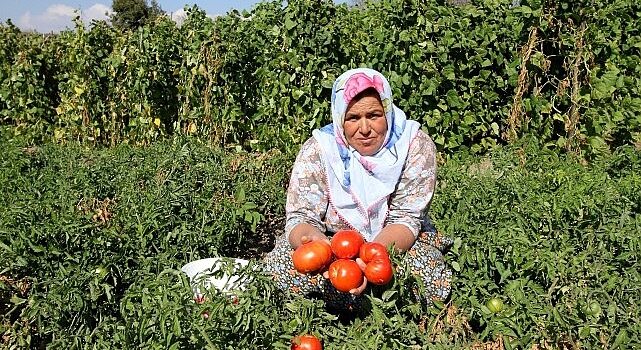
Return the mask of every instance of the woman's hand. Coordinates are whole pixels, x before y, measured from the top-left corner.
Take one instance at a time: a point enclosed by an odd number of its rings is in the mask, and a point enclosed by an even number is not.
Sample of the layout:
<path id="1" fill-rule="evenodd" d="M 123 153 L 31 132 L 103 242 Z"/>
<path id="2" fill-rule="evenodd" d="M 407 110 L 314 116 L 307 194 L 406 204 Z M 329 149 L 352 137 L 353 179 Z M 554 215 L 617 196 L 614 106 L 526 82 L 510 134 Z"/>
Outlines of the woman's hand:
<path id="1" fill-rule="evenodd" d="M 326 241 L 330 245 L 330 241 L 328 237 L 323 234 L 313 234 L 313 233 L 309 235 L 304 235 L 300 237 L 301 243 L 302 244 L 304 244 L 315 240 L 319 240 Z"/>
<path id="2" fill-rule="evenodd" d="M 330 244 L 330 239 L 317 228 L 309 224 L 305 223 L 300 223 L 294 227 L 291 231 L 289 235 L 289 241 L 292 248 L 294 250 L 303 244 L 311 241 L 318 240 L 323 240 Z"/>
<path id="3" fill-rule="evenodd" d="M 367 279 L 363 274 L 363 282 L 361 286 L 351 290 L 349 292 L 354 295 L 359 295 L 363 293 L 367 286 Z M 364 273 L 366 266 L 366 265 L 360 258 L 356 258 L 356 262 L 363 273 Z"/>

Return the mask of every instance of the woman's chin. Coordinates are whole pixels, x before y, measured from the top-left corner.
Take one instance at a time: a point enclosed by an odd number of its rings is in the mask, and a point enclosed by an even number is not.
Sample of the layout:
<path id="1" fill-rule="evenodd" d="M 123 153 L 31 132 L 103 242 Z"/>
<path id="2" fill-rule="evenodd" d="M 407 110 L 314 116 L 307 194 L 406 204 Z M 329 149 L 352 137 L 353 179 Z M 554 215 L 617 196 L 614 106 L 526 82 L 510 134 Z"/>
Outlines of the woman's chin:
<path id="1" fill-rule="evenodd" d="M 382 145 L 382 140 L 375 138 L 368 139 L 348 139 L 348 143 L 362 156 L 370 156 L 374 155 L 378 152 Z"/>
<path id="2" fill-rule="evenodd" d="M 377 151 L 379 147 L 376 145 L 371 144 L 373 145 L 361 145 L 354 147 L 358 152 L 360 155 L 365 156 L 370 156 L 374 155 Z"/>

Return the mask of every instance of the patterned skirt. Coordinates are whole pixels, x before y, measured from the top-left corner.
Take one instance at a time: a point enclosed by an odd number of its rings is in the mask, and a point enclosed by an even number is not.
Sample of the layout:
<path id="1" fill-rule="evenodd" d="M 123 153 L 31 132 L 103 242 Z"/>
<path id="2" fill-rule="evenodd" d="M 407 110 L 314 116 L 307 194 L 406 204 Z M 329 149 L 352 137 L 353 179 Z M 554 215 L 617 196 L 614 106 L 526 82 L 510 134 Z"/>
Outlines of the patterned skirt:
<path id="1" fill-rule="evenodd" d="M 301 274 L 294 269 L 291 256 L 292 250 L 286 235 L 282 235 L 276 239 L 275 248 L 264 257 L 263 264 L 263 270 L 268 274 L 272 275 L 278 288 L 295 294 L 320 296 L 330 309 L 356 311 L 361 309 L 363 301 L 363 295 L 357 296 L 336 290 L 329 281 L 320 274 Z M 397 266 L 396 274 L 402 275 L 408 269 L 416 281 L 424 286 L 424 291 L 420 293 L 414 288 L 415 296 L 431 303 L 432 300 L 444 300 L 450 295 L 452 273 L 446 266 L 443 259 L 442 250 L 451 244 L 451 239 L 442 236 L 435 231 L 421 233 L 412 248 L 402 255 L 402 263 Z"/>

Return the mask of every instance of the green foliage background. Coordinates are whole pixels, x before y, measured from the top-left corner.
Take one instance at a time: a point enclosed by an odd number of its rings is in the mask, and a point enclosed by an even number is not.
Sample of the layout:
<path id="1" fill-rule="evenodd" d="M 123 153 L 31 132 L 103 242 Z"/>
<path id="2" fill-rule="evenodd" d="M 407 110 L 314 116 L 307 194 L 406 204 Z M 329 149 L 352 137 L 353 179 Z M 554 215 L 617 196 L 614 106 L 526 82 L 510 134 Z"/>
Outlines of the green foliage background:
<path id="1" fill-rule="evenodd" d="M 49 144 L 38 149 L 4 141 L 0 161 L 0 261 L 2 268 L 0 286 L 1 328 L 6 347 L 150 348 L 285 349 L 293 335 L 313 331 L 323 339 L 327 349 L 469 348 L 475 346 L 514 348 L 634 348 L 641 345 L 641 309 L 639 305 L 641 230 L 641 156 L 632 147 L 624 147 L 588 166 L 572 155 L 560 156 L 532 140 L 489 153 L 483 157 L 456 155 L 440 168 L 437 194 L 431 206 L 437 229 L 457 240 L 445 259 L 455 271 L 451 303 L 428 306 L 411 302 L 402 275 L 387 291 L 369 291 L 370 310 L 361 318 L 341 319 L 325 310 L 322 301 L 288 296 L 277 291 L 270 280 L 259 275 L 236 304 L 220 294 L 209 295 L 209 301 L 200 306 L 193 303 L 189 284 L 178 268 L 193 259 L 214 256 L 258 258 L 284 226 L 273 219 L 283 216 L 286 180 L 293 158 L 282 153 L 256 154 L 207 146 L 192 139 L 173 139 L 142 148 L 125 145 L 104 149 Z M 484 305 L 490 297 L 500 297 L 507 307 L 494 315 Z M 586 308 L 596 302 L 597 313 Z M 209 320 L 200 316 L 206 310 Z"/>
<path id="2" fill-rule="evenodd" d="M 126 143 L 145 144 L 170 134 L 196 134 L 216 142 L 237 144 L 248 150 L 289 149 L 305 140 L 312 129 L 329 122 L 329 96 L 333 79 L 347 69 L 366 65 L 385 73 L 394 88 L 396 103 L 433 135 L 440 150 L 449 154 L 466 148 L 478 153 L 530 133 L 554 147 L 593 155 L 624 144 L 641 143 L 640 50 L 641 4 L 630 0 L 598 1 L 523 1 L 514 8 L 510 1 L 484 0 L 457 7 L 438 1 L 391 0 L 373 1 L 362 7 L 349 7 L 326 1 L 294 1 L 283 7 L 280 1 L 259 3 L 251 12 L 233 12 L 212 20 L 195 7 L 187 9 L 188 17 L 180 27 L 165 16 L 134 31 L 119 31 L 103 23 L 50 36 L 24 34 L 11 25 L 0 26 L 0 124 L 37 142 L 44 140 L 70 140 L 109 145 Z"/>
<path id="3" fill-rule="evenodd" d="M 181 27 L 162 17 L 137 29 L 123 32 L 102 22 L 53 35 L 24 34 L 10 24 L 0 26 L 0 343 L 6 348 L 134 348 L 287 349 L 292 336 L 310 331 L 324 339 L 326 349 L 526 348 L 530 349 L 633 348 L 641 346 L 640 272 L 641 192 L 641 65 L 641 4 L 631 0 L 595 1 L 512 1 L 484 0 L 456 7 L 442 1 L 381 0 L 356 8 L 325 1 L 292 1 L 284 8 L 279 1 L 261 3 L 250 12 L 234 12 L 212 19 L 193 7 Z M 452 299 L 446 304 L 425 305 L 409 302 L 403 275 L 388 290 L 369 291 L 369 312 L 361 318 L 343 319 L 327 312 L 319 300 L 294 298 L 275 290 L 271 281 L 258 275 L 236 305 L 222 295 L 209 295 L 206 304 L 194 304 L 188 282 L 178 268 L 190 260 L 219 255 L 258 259 L 282 230 L 286 182 L 297 149 L 313 129 L 329 122 L 329 95 L 334 78 L 347 69 L 362 66 L 378 69 L 390 79 L 397 103 L 433 137 L 447 162 L 439 167 L 439 185 L 431 209 L 438 230 L 457 240 L 445 259 L 455 271 Z M 502 299 L 506 309 L 494 314 L 484 305 L 492 296 Z"/>

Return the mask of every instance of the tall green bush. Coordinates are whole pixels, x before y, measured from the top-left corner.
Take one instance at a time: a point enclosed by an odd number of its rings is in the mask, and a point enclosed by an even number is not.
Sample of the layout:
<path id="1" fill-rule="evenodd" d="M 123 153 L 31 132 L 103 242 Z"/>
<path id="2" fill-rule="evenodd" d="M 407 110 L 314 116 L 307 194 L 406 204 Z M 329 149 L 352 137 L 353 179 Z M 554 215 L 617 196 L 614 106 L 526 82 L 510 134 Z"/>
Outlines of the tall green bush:
<path id="1" fill-rule="evenodd" d="M 118 31 L 102 22 L 52 36 L 25 35 L 10 25 L 2 25 L 0 109 L 2 124 L 14 133 L 26 134 L 34 140 L 77 140 L 96 144 L 148 143 L 170 134 L 200 135 L 216 143 L 228 143 L 255 150 L 272 148 L 289 149 L 303 142 L 313 129 L 329 121 L 329 94 L 334 78 L 347 69 L 366 65 L 386 74 L 394 88 L 397 104 L 432 135 L 440 150 L 450 153 L 466 148 L 480 153 L 498 144 L 509 143 L 524 135 L 534 135 L 558 149 L 599 154 L 625 144 L 641 144 L 639 49 L 640 5 L 633 0 L 599 1 L 521 1 L 517 7 L 510 1 L 483 0 L 457 6 L 441 1 L 386 0 L 368 2 L 366 6 L 350 7 L 326 1 L 293 0 L 284 5 L 278 1 L 258 3 L 251 11 L 234 12 L 212 19 L 197 7 L 187 8 L 187 17 L 181 27 L 162 17 L 135 30 Z"/>

